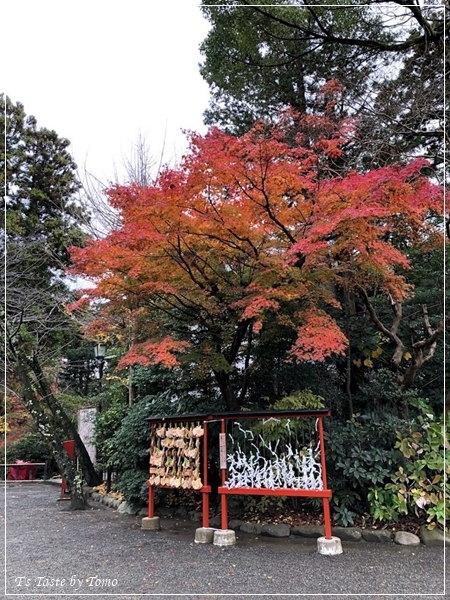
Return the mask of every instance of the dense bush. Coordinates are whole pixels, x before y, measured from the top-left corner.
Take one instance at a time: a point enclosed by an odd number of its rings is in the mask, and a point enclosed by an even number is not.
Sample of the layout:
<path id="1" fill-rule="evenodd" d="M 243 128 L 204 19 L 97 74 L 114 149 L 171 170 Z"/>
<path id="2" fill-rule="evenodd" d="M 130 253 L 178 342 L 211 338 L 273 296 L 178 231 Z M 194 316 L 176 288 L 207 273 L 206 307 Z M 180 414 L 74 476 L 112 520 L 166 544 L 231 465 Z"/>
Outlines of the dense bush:
<path id="1" fill-rule="evenodd" d="M 448 497 L 445 488 L 450 472 L 450 464 L 444 464 L 444 445 L 448 443 L 450 428 L 442 416 L 437 420 L 429 407 L 424 407 L 424 412 L 411 422 L 406 433 L 398 432 L 395 447 L 401 454 L 402 459 L 395 471 L 390 473 L 390 480 L 382 486 L 374 486 L 369 492 L 370 514 L 377 520 L 384 522 L 397 522 L 401 515 L 415 514 L 419 516 L 426 514 L 426 519 L 430 530 L 438 525 L 444 527 L 450 516 Z"/>
<path id="2" fill-rule="evenodd" d="M 375 520 L 385 525 L 398 521 L 402 515 L 426 516 L 430 528 L 437 525 L 444 526 L 445 519 L 450 517 L 449 508 L 444 496 L 444 484 L 450 472 L 450 466 L 444 467 L 444 440 L 448 438 L 449 431 L 444 435 L 444 417 L 436 418 L 428 403 L 424 400 L 412 395 L 410 399 L 411 413 L 415 415 L 406 422 L 388 413 L 369 413 L 357 416 L 345 423 L 334 421 L 327 422 L 326 439 L 326 452 L 330 487 L 333 492 L 332 504 L 335 522 L 344 526 L 352 524 L 356 515 L 367 513 Z"/>
<path id="3" fill-rule="evenodd" d="M 152 402 L 148 399 L 142 399 L 133 406 L 123 418 L 120 425 L 111 438 L 103 442 L 102 447 L 106 457 L 105 466 L 113 468 L 117 472 L 115 484 L 116 490 L 122 493 L 129 505 L 137 509 L 144 505 L 147 497 L 146 482 L 148 478 L 150 437 L 149 428 L 144 419 L 152 414 Z M 117 408 L 117 416 L 121 411 Z"/>
<path id="4" fill-rule="evenodd" d="M 86 398 L 77 395 L 64 393 L 59 393 L 55 396 L 62 407 L 74 424 L 77 427 L 78 410 L 86 405 Z"/>
<path id="5" fill-rule="evenodd" d="M 94 439 L 93 442 L 97 448 L 98 460 L 101 467 L 105 467 L 109 465 L 112 451 L 111 441 L 116 431 L 118 431 L 129 410 L 129 405 L 120 399 L 112 400 L 110 407 L 98 414 L 95 423 Z"/>
<path id="6" fill-rule="evenodd" d="M 327 421 L 325 435 L 328 472 L 328 484 L 333 492 L 332 504 L 335 520 L 341 525 L 353 524 L 354 516 L 369 509 L 368 500 L 368 493 L 373 486 L 385 482 L 401 460 L 401 453 L 395 448 L 396 432 L 404 427 L 404 423 L 392 414 L 371 412 L 366 414 L 359 415 L 344 423 L 337 421 Z"/>
<path id="7" fill-rule="evenodd" d="M 7 444 L 6 451 L 6 464 L 14 463 L 18 460 L 34 463 L 47 463 L 47 476 L 51 475 L 55 466 L 52 458 L 52 454 L 43 437 L 38 433 L 29 432 L 19 440 Z M 37 472 L 40 477 L 44 472 L 44 467 L 39 467 Z"/>
<path id="8" fill-rule="evenodd" d="M 51 460 L 51 451 L 40 434 L 36 433 L 27 433 L 22 438 L 7 445 L 6 452 L 6 459 L 7 463 L 12 463 L 17 460 L 21 460 L 29 462 L 43 462 Z"/>
<path id="9" fill-rule="evenodd" d="M 324 399 L 314 394 L 308 389 L 294 392 L 290 395 L 283 398 L 274 403 L 270 408 L 272 410 L 311 410 L 324 408 Z M 286 427 L 288 419 L 274 419 L 263 422 L 260 421 L 251 429 L 256 437 L 262 433 L 266 442 L 288 439 L 288 431 L 292 431 L 301 430 L 304 424 L 302 419 L 298 419 L 290 425 L 290 430 Z"/>

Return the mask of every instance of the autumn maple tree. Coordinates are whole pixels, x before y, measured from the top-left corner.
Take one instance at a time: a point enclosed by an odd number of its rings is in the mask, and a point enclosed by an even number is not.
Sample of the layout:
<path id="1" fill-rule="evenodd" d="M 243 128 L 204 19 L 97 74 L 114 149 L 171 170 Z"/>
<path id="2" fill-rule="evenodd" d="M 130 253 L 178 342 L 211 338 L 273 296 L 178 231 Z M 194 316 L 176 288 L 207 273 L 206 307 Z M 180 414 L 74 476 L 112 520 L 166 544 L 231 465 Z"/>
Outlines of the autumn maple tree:
<path id="1" fill-rule="evenodd" d="M 71 251 L 75 273 L 91 278 L 94 286 L 84 291 L 80 304 L 95 298 L 105 299 L 104 310 L 119 312 L 133 304 L 133 344 L 120 365 L 161 363 L 170 366 L 194 363 L 213 374 L 228 409 L 238 409 L 244 402 L 245 386 L 236 387 L 236 373 L 252 367 L 252 350 L 267 319 L 298 332 L 289 353 L 292 360 L 324 361 L 329 355 L 344 352 L 348 341 L 331 314 L 341 309 L 340 291 L 362 294 L 368 302 L 374 288 L 399 304 L 412 291 L 403 274 L 410 268 L 408 256 L 397 241 L 411 248 L 440 243 L 440 232 L 427 217 L 442 210 L 442 190 L 422 175 L 427 162 L 420 160 L 361 173 L 342 171 L 342 156 L 358 131 L 352 120 L 336 121 L 331 112 L 316 116 L 287 111 L 274 122 L 259 122 L 243 137 L 232 137 L 215 128 L 204 136 L 190 134 L 190 148 L 179 168 L 164 170 L 152 186 L 114 186 L 108 191 L 109 201 L 121 216 L 121 226 L 102 239 Z"/>

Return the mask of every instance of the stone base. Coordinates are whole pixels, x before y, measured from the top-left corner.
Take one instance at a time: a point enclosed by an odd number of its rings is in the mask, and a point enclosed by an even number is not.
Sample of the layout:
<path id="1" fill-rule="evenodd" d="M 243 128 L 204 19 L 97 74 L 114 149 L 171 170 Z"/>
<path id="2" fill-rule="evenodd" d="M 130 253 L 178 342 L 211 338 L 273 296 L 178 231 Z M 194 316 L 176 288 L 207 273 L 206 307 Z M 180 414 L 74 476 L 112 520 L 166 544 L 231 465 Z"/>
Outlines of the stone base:
<path id="1" fill-rule="evenodd" d="M 317 550 L 319 554 L 326 555 L 338 555 L 343 553 L 341 542 L 340 538 L 333 536 L 329 539 L 320 536 L 317 540 Z"/>
<path id="2" fill-rule="evenodd" d="M 236 535 L 234 530 L 226 529 L 228 530 L 215 530 L 214 535 L 213 544 L 219 546 L 230 546 L 236 544 Z"/>
<path id="3" fill-rule="evenodd" d="M 195 534 L 195 540 L 194 538 L 195 543 L 213 543 L 215 529 L 210 527 L 201 527 L 196 529 Z"/>
<path id="4" fill-rule="evenodd" d="M 154 517 L 144 517 L 141 522 L 141 529 L 148 530 L 160 530 L 160 518 L 156 516 Z"/>

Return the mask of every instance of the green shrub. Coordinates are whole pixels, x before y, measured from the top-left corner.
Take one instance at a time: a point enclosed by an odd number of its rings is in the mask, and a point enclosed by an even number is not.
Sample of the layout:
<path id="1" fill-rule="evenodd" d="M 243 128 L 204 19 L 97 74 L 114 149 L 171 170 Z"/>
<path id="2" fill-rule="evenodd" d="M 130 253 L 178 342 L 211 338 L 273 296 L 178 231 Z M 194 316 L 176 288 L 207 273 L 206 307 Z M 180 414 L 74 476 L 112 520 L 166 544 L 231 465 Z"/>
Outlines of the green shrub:
<path id="1" fill-rule="evenodd" d="M 304 410 L 311 409 L 309 410 L 324 408 L 324 400 L 322 397 L 312 393 L 310 389 L 307 389 L 294 392 L 288 396 L 282 398 L 274 403 L 272 408 L 275 410 Z"/>
<path id="2" fill-rule="evenodd" d="M 267 420 L 264 423 L 260 421 L 252 427 L 252 431 L 255 436 L 263 435 L 266 442 L 281 440 L 289 437 L 289 431 L 294 433 L 303 429 L 308 424 L 302 419 L 290 420 L 290 430 L 287 429 L 288 418 Z M 271 410 L 304 410 L 309 409 L 311 410 L 324 408 L 324 399 L 314 394 L 308 389 L 297 391 L 288 396 L 281 399 L 276 402 L 271 406 Z"/>
<path id="3" fill-rule="evenodd" d="M 412 422 L 407 433 L 398 432 L 395 447 L 402 454 L 402 463 L 384 486 L 375 486 L 369 491 L 370 513 L 374 519 L 385 522 L 397 522 L 400 516 L 413 513 L 417 515 L 426 514 L 429 529 L 435 528 L 437 524 L 443 528 L 450 517 L 450 507 L 444 489 L 450 473 L 450 464 L 444 465 L 444 445 L 448 439 L 450 427 L 445 424 L 443 415 L 438 421 L 427 406 L 424 413 Z"/>
<path id="4" fill-rule="evenodd" d="M 384 485 L 401 459 L 401 453 L 395 447 L 396 433 L 404 423 L 392 414 L 371 412 L 363 415 L 357 415 L 352 419 L 344 423 L 336 421 L 326 421 L 325 441 L 328 472 L 328 484 L 333 493 L 331 505 L 333 509 L 335 521 L 339 524 L 345 526 L 353 523 L 354 516 L 368 510 L 368 493 L 375 484 Z"/>
<path id="5" fill-rule="evenodd" d="M 257 514 L 262 513 L 272 513 L 276 511 L 282 511 L 286 505 L 287 499 L 286 497 L 266 496 L 256 496 L 246 495 L 242 502 L 242 510 L 246 513 L 253 513 Z"/>
<path id="6" fill-rule="evenodd" d="M 143 399 L 131 407 L 110 440 L 104 440 L 103 447 L 106 457 L 105 466 L 114 468 L 117 473 L 115 484 L 115 489 L 123 494 L 126 500 L 132 507 L 137 508 L 145 504 L 146 496 L 142 485 L 148 477 L 150 436 L 148 426 L 145 422 L 145 418 L 151 415 L 151 404 L 147 399 Z"/>
<path id="7" fill-rule="evenodd" d="M 115 432 L 119 430 L 123 421 L 130 409 L 130 407 L 123 400 L 115 400 L 108 409 L 98 414 L 95 423 L 94 437 L 93 442 L 96 447 L 100 458 L 99 463 L 103 466 L 111 466 L 110 461 L 112 450 L 112 440 Z"/>
<path id="8" fill-rule="evenodd" d="M 27 433 L 19 440 L 7 444 L 6 453 L 6 463 L 13 463 L 17 460 L 22 460 L 28 462 L 43 462 L 50 461 L 52 457 L 51 451 L 40 434 L 36 433 Z"/>
<path id="9" fill-rule="evenodd" d="M 47 476 L 50 477 L 56 467 L 52 457 L 52 453 L 44 439 L 39 433 L 33 433 L 31 432 L 24 435 L 21 439 L 7 444 L 6 449 L 6 464 L 14 463 L 18 460 L 33 463 L 47 463 Z M 43 476 L 45 472 L 44 467 L 37 467 L 37 477 Z M 5 471 L 2 467 L 1 472 L 3 478 Z"/>
<path id="10" fill-rule="evenodd" d="M 147 485 L 148 475 L 148 469 L 146 470 L 135 468 L 128 468 L 122 471 L 121 471 L 115 483 L 115 490 L 122 493 L 129 506 L 133 508 L 137 512 L 141 508 L 147 504 L 148 498 L 148 489 Z"/>
<path id="11" fill-rule="evenodd" d="M 86 405 L 86 398 L 72 394 L 62 393 L 57 393 L 56 398 L 75 426 L 77 426 L 78 410 Z"/>

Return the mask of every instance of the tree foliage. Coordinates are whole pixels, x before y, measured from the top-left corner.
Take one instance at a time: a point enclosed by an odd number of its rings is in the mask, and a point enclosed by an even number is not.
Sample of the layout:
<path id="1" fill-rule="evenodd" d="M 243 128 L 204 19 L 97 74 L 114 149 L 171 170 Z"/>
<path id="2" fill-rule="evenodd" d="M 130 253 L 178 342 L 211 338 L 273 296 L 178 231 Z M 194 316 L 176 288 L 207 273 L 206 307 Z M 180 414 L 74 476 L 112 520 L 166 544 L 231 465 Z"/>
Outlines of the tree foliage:
<path id="1" fill-rule="evenodd" d="M 72 507 L 83 508 L 84 500 L 74 465 L 63 448 L 64 439 L 75 439 L 78 458 L 86 481 L 93 483 L 99 479 L 70 418 L 57 398 L 49 377 L 65 346 L 78 331 L 65 307 L 71 296 L 64 273 L 64 268 L 69 263 L 68 246 L 82 243 L 84 237 L 82 225 L 86 217 L 73 197 L 79 186 L 75 173 L 75 166 L 67 149 L 69 142 L 48 129 L 38 128 L 35 117 L 26 116 L 22 105 L 13 103 L 2 95 L 0 99 L 1 174 L 4 192 L 3 201 L 7 209 L 6 228 L 2 232 L 6 254 L 2 263 L 6 292 L 2 332 L 7 352 L 7 366 L 8 384 L 20 396 L 36 423 L 38 429 L 52 449 L 60 470 L 66 477 L 72 493 Z"/>
<path id="2" fill-rule="evenodd" d="M 211 101 L 204 120 L 209 124 L 218 124 L 235 133 L 242 133 L 250 128 L 255 120 L 289 105 L 301 111 L 314 110 L 313 103 L 316 92 L 327 81 L 336 78 L 342 82 L 346 91 L 340 106 L 343 115 L 358 115 L 364 123 L 362 143 L 354 148 L 354 160 L 368 168 L 395 162 L 401 157 L 413 157 L 419 151 L 428 156 L 434 167 L 441 168 L 443 160 L 444 132 L 443 116 L 444 104 L 444 61 L 448 62 L 448 53 L 444 55 L 445 41 L 448 37 L 448 11 L 443 7 L 422 6 L 419 2 L 406 3 L 399 0 L 358 2 L 343 0 L 332 5 L 299 1 L 293 4 L 284 0 L 275 5 L 265 0 L 255 2 L 203 2 L 202 12 L 211 24 L 211 29 L 201 46 L 204 61 L 201 66 L 201 74 L 210 86 Z"/>
<path id="3" fill-rule="evenodd" d="M 412 292 L 404 274 L 412 267 L 407 255 L 393 240 L 400 239 L 410 248 L 441 243 L 439 230 L 428 217 L 442 210 L 442 190 L 421 174 L 427 163 L 419 159 L 405 165 L 394 165 L 362 173 L 352 171 L 343 176 L 336 174 L 335 164 L 357 135 L 354 121 L 338 119 L 334 114 L 340 87 L 331 82 L 323 91 L 324 113 L 321 117 L 286 111 L 278 120 L 258 122 L 245 136 L 234 137 L 214 128 L 204 137 L 192 133 L 190 150 L 179 169 L 166 169 L 152 186 L 115 186 L 108 192 L 111 203 L 121 213 L 122 227 L 104 238 L 72 252 L 76 273 L 91 277 L 96 284 L 84 297 L 108 299 L 105 310 L 118 310 L 133 299 L 137 339 L 121 364 L 193 364 L 213 374 L 228 408 L 237 408 L 245 402 L 245 372 L 251 370 L 259 335 L 271 318 L 295 332 L 288 354 L 291 360 L 321 361 L 334 353 L 344 353 L 348 341 L 331 313 L 340 309 L 339 289 L 369 297 L 374 288 L 399 304 Z"/>
<path id="4" fill-rule="evenodd" d="M 0 126 L 2 133 L 0 144 L 1 159 L 4 166 L 0 174 L 3 203 L 7 197 L 6 228 L 8 244 L 36 244 L 40 245 L 42 265 L 41 272 L 49 278 L 49 268 L 58 269 L 68 261 L 68 246 L 82 243 L 83 235 L 80 225 L 86 217 L 75 200 L 75 194 L 80 187 L 75 174 L 76 167 L 68 150 L 69 141 L 58 136 L 56 132 L 45 128 L 38 128 L 35 117 L 26 115 L 22 103 L 15 104 L 1 93 L 0 98 Z"/>

